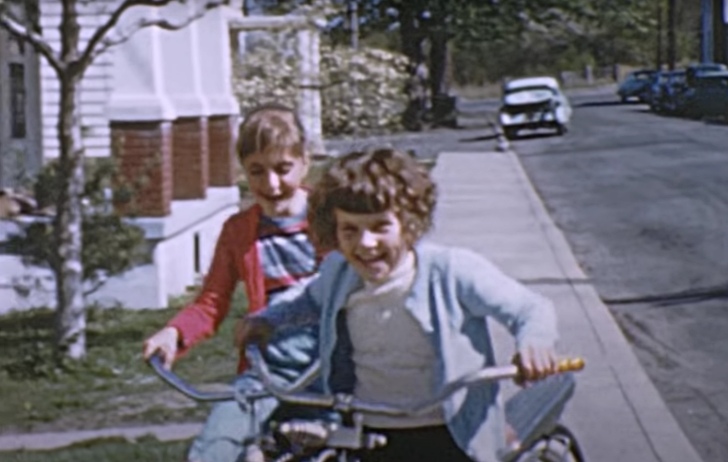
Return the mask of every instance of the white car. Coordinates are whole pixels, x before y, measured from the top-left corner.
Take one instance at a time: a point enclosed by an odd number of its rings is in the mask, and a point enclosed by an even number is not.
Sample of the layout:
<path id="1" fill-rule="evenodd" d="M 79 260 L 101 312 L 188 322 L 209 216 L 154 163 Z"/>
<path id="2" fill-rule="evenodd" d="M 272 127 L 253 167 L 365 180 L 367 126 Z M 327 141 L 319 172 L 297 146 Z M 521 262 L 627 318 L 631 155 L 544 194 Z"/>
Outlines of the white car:
<path id="1" fill-rule="evenodd" d="M 511 80 L 505 84 L 503 88 L 502 103 L 499 114 L 499 121 L 505 136 L 510 139 L 515 138 L 520 130 L 545 128 L 554 129 L 558 135 L 563 135 L 567 131 L 572 112 L 571 104 L 561 90 L 557 80 L 552 77 L 530 77 Z"/>

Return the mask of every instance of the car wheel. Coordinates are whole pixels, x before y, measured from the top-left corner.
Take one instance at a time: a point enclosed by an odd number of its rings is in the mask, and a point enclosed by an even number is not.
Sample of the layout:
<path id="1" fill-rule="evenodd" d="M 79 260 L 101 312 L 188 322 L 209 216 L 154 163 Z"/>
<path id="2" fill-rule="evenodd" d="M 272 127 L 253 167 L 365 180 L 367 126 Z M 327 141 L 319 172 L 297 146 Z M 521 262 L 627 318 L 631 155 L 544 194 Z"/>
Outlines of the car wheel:
<path id="1" fill-rule="evenodd" d="M 566 134 L 568 131 L 568 127 L 564 124 L 559 123 L 556 127 L 556 132 L 558 136 L 562 136 Z"/>
<path id="2" fill-rule="evenodd" d="M 505 129 L 504 127 L 504 135 L 508 140 L 512 140 L 516 138 L 517 136 L 518 130 L 514 128 L 510 127 L 506 127 Z"/>

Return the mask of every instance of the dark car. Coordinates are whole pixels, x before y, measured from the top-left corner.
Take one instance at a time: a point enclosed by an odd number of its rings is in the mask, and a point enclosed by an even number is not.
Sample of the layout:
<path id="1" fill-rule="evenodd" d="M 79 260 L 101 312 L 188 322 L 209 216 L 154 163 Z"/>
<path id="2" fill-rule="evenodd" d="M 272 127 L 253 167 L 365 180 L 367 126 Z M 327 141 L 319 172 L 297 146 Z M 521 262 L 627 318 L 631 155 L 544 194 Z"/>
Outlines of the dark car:
<path id="1" fill-rule="evenodd" d="M 686 71 L 686 81 L 688 86 L 693 86 L 694 79 L 706 73 L 718 72 L 723 71 L 728 71 L 728 67 L 724 64 L 720 63 L 707 63 L 702 63 L 694 64 L 687 66 Z"/>
<path id="2" fill-rule="evenodd" d="M 728 71 L 728 67 L 724 64 L 718 63 L 701 63 L 688 66 L 685 71 L 685 82 L 682 88 L 673 98 L 674 113 L 691 118 L 699 118 L 703 116 L 695 105 L 697 86 L 703 84 L 699 81 L 704 76 Z"/>
<path id="3" fill-rule="evenodd" d="M 728 70 L 721 71 L 704 72 L 693 78 L 693 84 L 686 93 L 683 103 L 682 111 L 687 117 L 694 118 L 726 118 L 728 121 Z"/>
<path id="4" fill-rule="evenodd" d="M 625 79 L 620 83 L 617 92 L 617 94 L 622 102 L 626 102 L 632 99 L 636 99 L 641 102 L 647 102 L 649 97 L 650 87 L 654 78 L 657 73 L 655 70 L 640 70 L 629 73 Z"/>
<path id="5" fill-rule="evenodd" d="M 663 114 L 672 114 L 676 111 L 677 96 L 686 90 L 686 70 L 674 70 L 672 71 L 661 71 L 652 87 L 649 105 L 652 111 Z"/>

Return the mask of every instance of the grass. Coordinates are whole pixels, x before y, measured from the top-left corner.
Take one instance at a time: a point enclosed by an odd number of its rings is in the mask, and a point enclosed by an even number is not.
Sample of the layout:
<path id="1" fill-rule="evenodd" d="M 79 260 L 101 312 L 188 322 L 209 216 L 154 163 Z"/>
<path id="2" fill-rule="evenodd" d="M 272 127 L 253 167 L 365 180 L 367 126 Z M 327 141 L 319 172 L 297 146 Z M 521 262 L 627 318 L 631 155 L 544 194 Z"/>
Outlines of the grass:
<path id="1" fill-rule="evenodd" d="M 110 438 L 80 443 L 60 450 L 46 451 L 28 451 L 0 452 L 0 462 L 122 462 L 133 461 L 137 462 L 178 461 L 183 460 L 190 441 L 160 442 L 153 438 L 141 438 L 132 442 L 119 438 Z"/>
<path id="2" fill-rule="evenodd" d="M 200 405 L 174 392 L 159 380 L 143 361 L 141 356 L 143 340 L 158 329 L 176 313 L 185 299 L 180 299 L 171 308 L 160 310 L 90 309 L 88 313 L 87 342 L 87 357 L 79 362 L 56 363 L 52 349 L 53 311 L 37 310 L 0 316 L 0 395 L 0 432 L 7 433 L 34 431 L 58 431 L 173 422 L 202 421 L 209 411 L 208 405 Z M 174 370 L 196 384 L 227 384 L 232 380 L 237 362 L 237 354 L 232 345 L 232 321 L 228 319 L 214 338 L 203 343 L 177 362 Z M 232 316 L 242 314 L 245 304 L 243 294 L 238 292 L 233 303 Z"/>

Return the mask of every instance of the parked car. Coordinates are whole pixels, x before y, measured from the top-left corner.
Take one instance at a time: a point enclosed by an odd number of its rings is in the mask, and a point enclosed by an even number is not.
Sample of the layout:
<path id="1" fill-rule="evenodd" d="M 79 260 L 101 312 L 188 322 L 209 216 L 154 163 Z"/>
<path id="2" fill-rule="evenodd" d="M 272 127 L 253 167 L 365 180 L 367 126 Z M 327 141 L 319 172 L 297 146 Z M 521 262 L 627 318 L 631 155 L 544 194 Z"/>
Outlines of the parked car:
<path id="1" fill-rule="evenodd" d="M 524 129 L 533 130 L 543 128 L 554 129 L 558 135 L 563 135 L 567 131 L 572 112 L 571 106 L 567 98 L 562 91 L 556 79 L 552 77 L 542 76 L 516 79 L 507 82 L 503 87 L 502 102 L 499 114 L 499 121 L 506 137 L 512 139 L 516 137 L 519 131 Z"/>
<path id="2" fill-rule="evenodd" d="M 674 114 L 691 118 L 698 118 L 703 117 L 695 106 L 695 102 L 697 87 L 703 84 L 699 81 L 705 76 L 718 72 L 724 72 L 728 71 L 728 67 L 724 64 L 716 63 L 701 63 L 691 65 L 686 68 L 685 82 L 680 91 L 676 93 L 673 99 L 674 103 Z"/>
<path id="3" fill-rule="evenodd" d="M 676 100 L 677 95 L 685 90 L 685 82 L 686 70 L 674 70 L 672 71 L 663 71 L 659 72 L 656 80 L 651 89 L 651 93 L 649 103 L 652 112 L 668 114 L 674 113 Z"/>
<path id="4" fill-rule="evenodd" d="M 728 67 L 724 64 L 720 63 L 713 63 L 708 62 L 704 63 L 700 63 L 694 64 L 687 66 L 686 71 L 686 79 L 687 85 L 692 87 L 694 84 L 694 79 L 695 79 L 706 73 L 725 71 L 728 71 Z"/>
<path id="5" fill-rule="evenodd" d="M 630 101 L 628 100 L 636 99 L 641 102 L 647 102 L 649 97 L 650 88 L 653 82 L 653 79 L 658 72 L 654 70 L 639 70 L 629 73 L 623 81 L 619 85 L 617 91 L 617 95 L 623 103 Z"/>
<path id="6" fill-rule="evenodd" d="M 684 98 L 682 110 L 683 114 L 691 118 L 724 118 L 728 121 L 728 70 L 704 72 L 693 78 L 693 84 L 687 92 Z"/>

